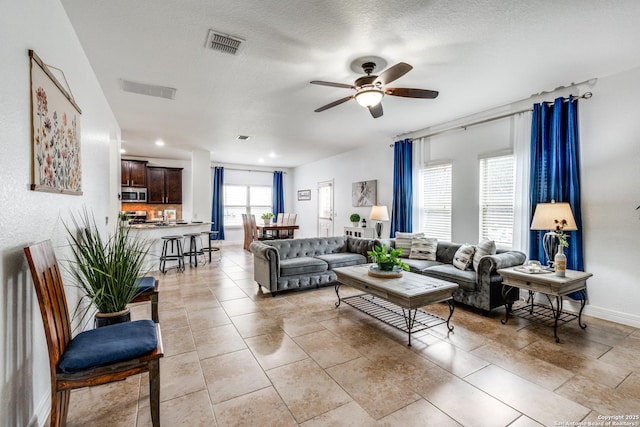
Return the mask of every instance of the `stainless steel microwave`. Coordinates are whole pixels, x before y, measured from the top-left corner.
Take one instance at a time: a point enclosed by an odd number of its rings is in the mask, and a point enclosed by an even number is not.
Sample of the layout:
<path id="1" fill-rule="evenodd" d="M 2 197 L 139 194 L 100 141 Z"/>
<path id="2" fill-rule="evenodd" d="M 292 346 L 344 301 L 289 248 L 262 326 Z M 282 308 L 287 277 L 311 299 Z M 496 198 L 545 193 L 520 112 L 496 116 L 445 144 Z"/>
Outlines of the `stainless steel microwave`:
<path id="1" fill-rule="evenodd" d="M 121 202 L 128 202 L 147 203 L 147 188 L 121 187 Z"/>

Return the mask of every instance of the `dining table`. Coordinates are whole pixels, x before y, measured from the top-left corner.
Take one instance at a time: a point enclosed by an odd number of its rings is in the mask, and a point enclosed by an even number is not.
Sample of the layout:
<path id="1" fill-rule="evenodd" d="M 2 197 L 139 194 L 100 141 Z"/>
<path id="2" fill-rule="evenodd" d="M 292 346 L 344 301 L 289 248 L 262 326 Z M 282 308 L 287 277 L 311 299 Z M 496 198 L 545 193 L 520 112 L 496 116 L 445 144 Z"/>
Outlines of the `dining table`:
<path id="1" fill-rule="evenodd" d="M 257 224 L 256 226 L 258 230 L 258 239 L 280 239 L 293 238 L 294 234 L 294 230 L 298 230 L 300 226 L 296 225 L 285 225 L 271 224 L 267 225 L 263 224 Z"/>

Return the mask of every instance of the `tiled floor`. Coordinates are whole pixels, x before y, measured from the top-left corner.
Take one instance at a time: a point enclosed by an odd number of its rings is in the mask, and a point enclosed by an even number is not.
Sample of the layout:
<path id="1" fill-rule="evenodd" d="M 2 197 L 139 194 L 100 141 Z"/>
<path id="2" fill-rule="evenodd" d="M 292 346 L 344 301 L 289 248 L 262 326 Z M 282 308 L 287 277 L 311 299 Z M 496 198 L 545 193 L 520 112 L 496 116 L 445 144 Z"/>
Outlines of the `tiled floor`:
<path id="1" fill-rule="evenodd" d="M 414 335 L 413 346 L 408 348 L 406 334 L 385 325 L 344 304 L 335 309 L 336 296 L 333 287 L 286 294 L 273 298 L 261 291 L 252 279 L 252 255 L 236 247 L 222 249 L 222 261 L 188 269 L 181 275 L 172 271 L 160 277 L 160 316 L 165 354 L 161 362 L 161 418 L 163 426 L 484 426 L 553 426 L 560 422 L 598 422 L 601 415 L 640 415 L 640 329 L 586 317 L 587 329 L 582 331 L 574 321 L 560 329 L 561 344 L 554 343 L 552 330 L 517 318 L 502 326 L 503 310 L 495 310 L 489 317 L 457 306 L 453 317 L 454 333 L 448 334 L 444 325 Z M 69 426 L 150 426 L 147 375 L 141 375 L 113 384 L 72 392 Z M 145 303 L 133 306 L 134 318 L 150 318 L 149 306 Z M 448 313 L 447 305 L 434 305 L 427 310 L 444 315 Z M 357 291 L 342 287 L 341 296 Z"/>

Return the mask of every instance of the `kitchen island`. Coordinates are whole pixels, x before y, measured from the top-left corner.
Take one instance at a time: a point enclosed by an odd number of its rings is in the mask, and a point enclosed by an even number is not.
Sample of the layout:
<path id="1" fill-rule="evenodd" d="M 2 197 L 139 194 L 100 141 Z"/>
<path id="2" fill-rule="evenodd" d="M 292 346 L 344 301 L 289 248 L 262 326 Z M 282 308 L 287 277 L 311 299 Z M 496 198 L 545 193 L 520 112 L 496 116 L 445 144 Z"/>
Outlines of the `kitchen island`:
<path id="1" fill-rule="evenodd" d="M 150 247 L 149 252 L 145 260 L 144 269 L 150 271 L 158 271 L 160 258 L 163 244 L 162 237 L 172 235 L 183 235 L 188 233 L 205 232 L 211 229 L 211 222 L 174 222 L 164 223 L 158 222 L 156 223 L 133 224 L 128 226 L 130 230 L 130 237 L 136 239 L 144 240 L 150 243 Z M 209 236 L 203 233 L 202 238 L 202 245 L 208 245 L 207 240 Z M 188 245 L 188 239 L 184 244 Z"/>

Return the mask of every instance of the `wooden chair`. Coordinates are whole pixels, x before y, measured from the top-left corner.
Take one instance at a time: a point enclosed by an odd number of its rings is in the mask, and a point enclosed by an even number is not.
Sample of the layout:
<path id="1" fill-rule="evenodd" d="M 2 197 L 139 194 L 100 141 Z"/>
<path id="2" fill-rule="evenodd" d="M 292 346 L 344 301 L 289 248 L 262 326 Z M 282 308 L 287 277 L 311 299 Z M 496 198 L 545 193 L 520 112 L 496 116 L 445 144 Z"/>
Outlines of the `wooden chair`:
<path id="1" fill-rule="evenodd" d="M 242 214 L 243 227 L 244 233 L 244 239 L 243 246 L 244 250 L 249 250 L 249 246 L 252 240 L 251 237 L 250 230 L 250 226 L 248 216 L 247 214 Z"/>
<path id="2" fill-rule="evenodd" d="M 288 220 L 286 224 L 287 225 L 296 225 L 297 215 L 296 213 L 289 213 L 288 216 Z M 293 238 L 294 234 L 294 230 L 288 230 L 286 231 L 287 235 L 287 238 Z"/>
<path id="3" fill-rule="evenodd" d="M 151 301 L 151 313 L 152 319 L 155 323 L 159 322 L 158 308 L 159 296 L 159 280 L 150 276 L 146 276 L 138 279 L 136 283 L 139 287 L 140 291 L 131 301 L 131 303 L 135 303 L 147 301 Z"/>
<path id="4" fill-rule="evenodd" d="M 71 333 L 71 323 L 59 266 L 50 241 L 43 242 L 24 248 L 30 268 L 43 321 L 50 361 L 51 393 L 51 404 L 50 423 L 52 427 L 65 426 L 68 411 L 71 389 L 104 384 L 121 380 L 133 375 L 149 371 L 150 403 L 152 423 L 154 427 L 160 426 L 160 377 L 159 360 L 163 355 L 160 325 L 148 319 L 107 326 L 83 332 L 72 338 Z"/>

